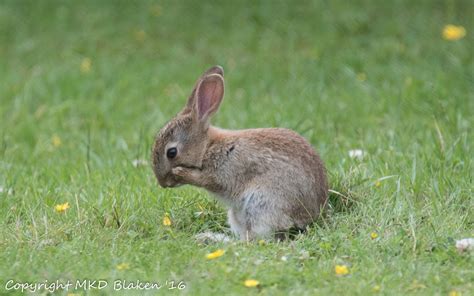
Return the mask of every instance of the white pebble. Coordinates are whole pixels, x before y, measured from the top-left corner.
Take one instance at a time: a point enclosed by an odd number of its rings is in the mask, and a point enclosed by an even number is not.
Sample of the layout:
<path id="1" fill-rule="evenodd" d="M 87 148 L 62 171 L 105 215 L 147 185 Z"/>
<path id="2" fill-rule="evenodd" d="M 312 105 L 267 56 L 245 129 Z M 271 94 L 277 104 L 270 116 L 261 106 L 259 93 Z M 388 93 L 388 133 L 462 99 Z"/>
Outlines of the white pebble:
<path id="1" fill-rule="evenodd" d="M 355 149 L 353 150 L 349 150 L 348 155 L 349 153 L 349 157 L 355 159 L 355 158 L 358 159 L 362 159 L 364 157 L 365 153 L 363 150 L 359 149 Z"/>
<path id="2" fill-rule="evenodd" d="M 460 251 L 470 251 L 474 250 L 474 238 L 464 238 L 466 239 L 457 240 L 456 243 L 456 248 Z"/>
<path id="3" fill-rule="evenodd" d="M 136 167 L 148 165 L 148 161 L 147 161 L 143 159 L 136 159 L 132 161 L 133 166 Z"/>

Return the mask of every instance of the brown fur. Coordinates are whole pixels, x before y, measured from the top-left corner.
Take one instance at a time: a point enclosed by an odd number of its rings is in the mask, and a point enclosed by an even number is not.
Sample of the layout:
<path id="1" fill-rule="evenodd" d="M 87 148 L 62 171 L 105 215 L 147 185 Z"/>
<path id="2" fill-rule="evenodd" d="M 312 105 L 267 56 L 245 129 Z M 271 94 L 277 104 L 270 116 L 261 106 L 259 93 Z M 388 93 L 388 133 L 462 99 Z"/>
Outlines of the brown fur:
<path id="1" fill-rule="evenodd" d="M 185 108 L 161 130 L 156 139 L 153 151 L 153 169 L 161 186 L 170 187 L 188 184 L 205 188 L 213 193 L 229 207 L 229 222 L 233 231 L 245 240 L 260 237 L 272 237 L 275 231 L 284 231 L 294 227 L 303 229 L 318 217 L 320 210 L 326 203 L 328 188 L 324 165 L 309 143 L 302 137 L 291 130 L 280 128 L 267 128 L 231 131 L 210 126 L 209 121 L 210 116 L 217 111 L 224 94 L 223 69 L 217 66 L 206 71 L 196 84 Z M 178 148 L 178 155 L 173 159 L 166 158 L 166 151 L 170 146 Z"/>

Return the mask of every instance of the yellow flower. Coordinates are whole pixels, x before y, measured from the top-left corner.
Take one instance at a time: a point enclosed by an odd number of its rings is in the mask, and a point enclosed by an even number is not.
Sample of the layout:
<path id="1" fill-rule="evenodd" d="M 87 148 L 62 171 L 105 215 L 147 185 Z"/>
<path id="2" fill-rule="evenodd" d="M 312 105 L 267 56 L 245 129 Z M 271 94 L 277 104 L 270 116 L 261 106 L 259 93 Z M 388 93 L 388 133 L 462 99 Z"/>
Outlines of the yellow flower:
<path id="1" fill-rule="evenodd" d="M 34 114 L 34 117 L 37 119 L 41 118 L 47 110 L 47 106 L 43 104 L 44 105 L 40 105 L 36 110 Z"/>
<path id="2" fill-rule="evenodd" d="M 265 240 L 262 239 L 258 241 L 258 243 L 260 246 L 264 246 L 266 244 Z"/>
<path id="3" fill-rule="evenodd" d="M 379 292 L 381 290 L 381 286 L 379 285 L 374 285 L 372 289 L 373 292 Z"/>
<path id="4" fill-rule="evenodd" d="M 375 232 L 371 232 L 370 235 L 371 239 L 374 239 L 378 238 L 378 234 Z"/>
<path id="5" fill-rule="evenodd" d="M 357 80 L 361 81 L 362 82 L 366 80 L 367 78 L 366 74 L 362 72 L 360 74 L 359 72 L 356 76 Z"/>
<path id="6" fill-rule="evenodd" d="M 56 135 L 53 135 L 52 139 L 51 142 L 52 140 L 52 144 L 54 147 L 58 147 L 61 146 L 62 143 L 60 137 Z"/>
<path id="7" fill-rule="evenodd" d="M 374 185 L 376 186 L 374 187 L 380 187 L 381 186 L 381 182 L 378 180 L 377 180 Z"/>
<path id="8" fill-rule="evenodd" d="M 145 40 L 146 36 L 146 32 L 143 30 L 139 30 L 134 33 L 134 35 L 136 40 L 140 42 L 143 42 Z"/>
<path id="9" fill-rule="evenodd" d="M 153 5 L 150 9 L 152 15 L 156 17 L 160 16 L 162 11 L 162 9 L 160 5 Z"/>
<path id="10" fill-rule="evenodd" d="M 201 212 L 204 212 L 205 210 L 205 208 L 199 203 L 198 202 L 198 206 Z"/>
<path id="11" fill-rule="evenodd" d="M 449 24 L 445 26 L 443 30 L 442 35 L 445 40 L 448 40 L 453 41 L 461 39 L 466 35 L 466 31 L 464 27 L 462 26 L 457 26 L 450 24 Z"/>
<path id="12" fill-rule="evenodd" d="M 451 296 L 461 296 L 461 293 L 455 290 L 451 290 L 453 291 L 450 291 L 448 295 Z"/>
<path id="13" fill-rule="evenodd" d="M 426 287 L 425 285 L 419 282 L 415 279 L 408 288 L 408 290 L 412 290 L 425 289 Z"/>
<path id="14" fill-rule="evenodd" d="M 125 270 L 129 269 L 129 264 L 127 263 L 122 263 L 120 264 L 119 264 L 115 267 L 119 270 Z"/>
<path id="15" fill-rule="evenodd" d="M 85 74 L 85 73 L 89 73 L 91 69 L 92 63 L 90 58 L 84 58 L 81 63 L 80 67 L 80 71 Z"/>
<path id="16" fill-rule="evenodd" d="M 163 217 L 162 225 L 163 224 L 165 226 L 171 226 L 172 223 L 171 220 L 167 214 Z"/>
<path id="17" fill-rule="evenodd" d="M 349 270 L 347 266 L 345 265 L 336 265 L 335 267 L 335 271 L 336 275 L 345 275 L 349 274 Z"/>
<path id="18" fill-rule="evenodd" d="M 218 258 L 222 256 L 225 252 L 224 250 L 220 249 L 219 249 L 215 251 L 206 255 L 206 258 L 210 260 Z"/>
<path id="19" fill-rule="evenodd" d="M 70 208 L 69 203 L 67 202 L 63 204 L 59 204 L 55 206 L 55 211 L 61 213 L 61 212 L 65 212 L 66 210 Z"/>
<path id="20" fill-rule="evenodd" d="M 249 288 L 258 286 L 260 284 L 258 280 L 251 279 L 247 279 L 246 281 L 245 279 L 244 285 Z"/>

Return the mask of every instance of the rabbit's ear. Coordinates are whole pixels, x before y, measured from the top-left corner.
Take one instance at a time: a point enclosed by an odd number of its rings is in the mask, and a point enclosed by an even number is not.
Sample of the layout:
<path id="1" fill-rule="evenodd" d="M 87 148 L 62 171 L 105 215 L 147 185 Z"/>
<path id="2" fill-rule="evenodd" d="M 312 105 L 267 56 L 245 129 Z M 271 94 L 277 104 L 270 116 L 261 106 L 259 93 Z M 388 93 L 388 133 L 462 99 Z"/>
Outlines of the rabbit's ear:
<path id="1" fill-rule="evenodd" d="M 223 77 L 224 77 L 224 71 L 222 67 L 218 65 L 217 65 L 210 68 L 206 71 L 205 72 L 202 76 L 202 78 L 209 75 L 213 74 L 217 74 Z"/>
<path id="2" fill-rule="evenodd" d="M 195 99 L 194 111 L 200 121 L 206 121 L 210 116 L 216 112 L 223 98 L 224 94 L 224 80 L 222 76 L 218 74 L 212 74 L 204 77 L 196 90 Z"/>
<path id="3" fill-rule="evenodd" d="M 194 86 L 191 94 L 188 99 L 187 103 L 185 107 L 185 111 L 189 111 L 193 109 L 195 104 L 196 92 L 197 89 L 204 78 L 209 75 L 216 74 L 221 76 L 224 77 L 224 71 L 222 67 L 218 65 L 212 67 L 205 71 L 197 81 Z"/>

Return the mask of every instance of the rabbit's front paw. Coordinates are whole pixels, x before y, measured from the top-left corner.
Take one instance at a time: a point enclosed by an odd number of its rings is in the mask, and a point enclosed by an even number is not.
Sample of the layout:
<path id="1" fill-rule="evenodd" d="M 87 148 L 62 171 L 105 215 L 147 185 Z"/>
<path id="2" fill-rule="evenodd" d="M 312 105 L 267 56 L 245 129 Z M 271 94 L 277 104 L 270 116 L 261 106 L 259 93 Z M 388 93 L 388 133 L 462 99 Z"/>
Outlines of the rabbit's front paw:
<path id="1" fill-rule="evenodd" d="M 200 173 L 199 170 L 196 169 L 179 166 L 177 166 L 171 170 L 173 175 L 179 179 L 189 180 L 190 181 L 194 179 L 196 179 L 200 177 Z"/>
<path id="2" fill-rule="evenodd" d="M 178 167 L 173 168 L 172 170 L 172 174 L 178 177 L 184 177 L 188 174 L 186 174 L 187 169 L 183 167 L 178 166 Z"/>
<path id="3" fill-rule="evenodd" d="M 175 178 L 182 183 L 187 184 L 189 184 L 198 186 L 202 186 L 203 179 L 202 176 L 202 172 L 198 169 L 190 168 L 179 166 L 175 167 L 171 171 Z"/>

